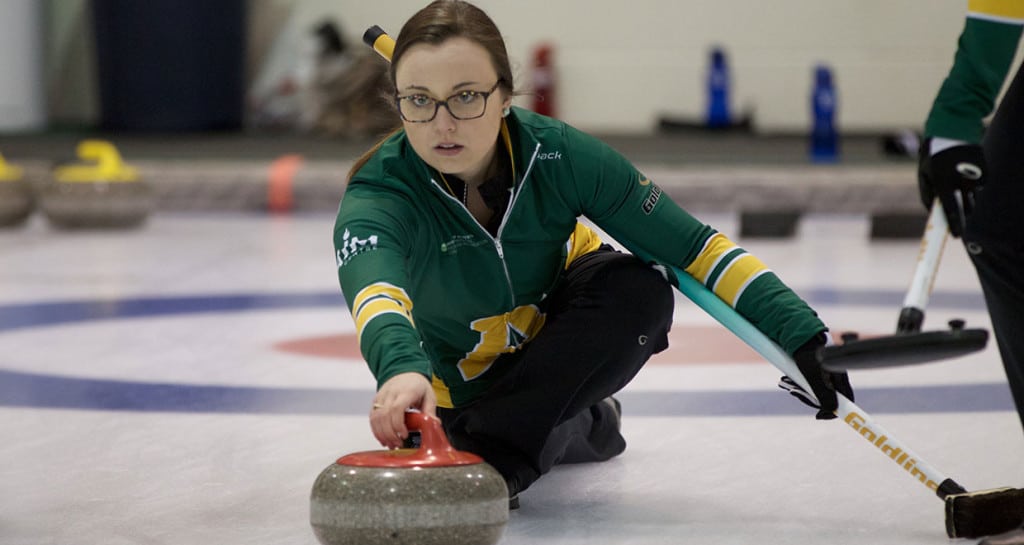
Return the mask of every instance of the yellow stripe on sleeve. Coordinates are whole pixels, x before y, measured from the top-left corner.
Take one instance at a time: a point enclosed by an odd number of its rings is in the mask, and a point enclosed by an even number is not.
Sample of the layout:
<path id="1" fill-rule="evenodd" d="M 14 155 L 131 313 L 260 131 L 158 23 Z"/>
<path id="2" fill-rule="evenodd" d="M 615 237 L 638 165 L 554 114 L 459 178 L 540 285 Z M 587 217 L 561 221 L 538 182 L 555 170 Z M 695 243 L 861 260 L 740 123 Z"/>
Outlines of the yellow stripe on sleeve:
<path id="1" fill-rule="evenodd" d="M 385 298 L 381 298 L 369 302 L 363 306 L 355 318 L 357 330 L 361 331 L 370 320 L 382 314 L 393 313 L 401 315 L 412 322 L 410 317 L 400 304 L 390 299 Z"/>
<path id="2" fill-rule="evenodd" d="M 757 277 L 769 271 L 766 265 L 756 257 L 748 253 L 744 253 L 728 264 L 711 290 L 720 298 L 734 308 L 740 296 L 747 286 Z"/>
<path id="3" fill-rule="evenodd" d="M 686 272 L 702 283 L 706 282 L 708 277 L 725 254 L 737 247 L 734 243 L 721 233 L 717 233 L 706 241 L 704 246 L 698 255 L 689 266 L 685 267 Z"/>
<path id="4" fill-rule="evenodd" d="M 377 282 L 369 285 L 363 288 L 354 298 L 352 307 L 353 316 L 358 313 L 361 306 L 366 303 L 369 299 L 379 297 L 387 297 L 393 299 L 411 312 L 413 305 L 411 300 L 407 294 L 403 289 L 391 284 L 383 282 Z"/>
<path id="5" fill-rule="evenodd" d="M 361 337 L 366 325 L 376 317 L 387 314 L 399 314 L 414 325 L 411 314 L 412 302 L 404 290 L 393 285 L 385 283 L 374 283 L 361 290 L 354 299 L 352 315 L 357 329 L 357 338 L 361 344 Z"/>
<path id="6" fill-rule="evenodd" d="M 1018 0 L 968 0 L 968 16 L 973 17 L 1010 23 L 1024 24 L 1024 1 Z"/>

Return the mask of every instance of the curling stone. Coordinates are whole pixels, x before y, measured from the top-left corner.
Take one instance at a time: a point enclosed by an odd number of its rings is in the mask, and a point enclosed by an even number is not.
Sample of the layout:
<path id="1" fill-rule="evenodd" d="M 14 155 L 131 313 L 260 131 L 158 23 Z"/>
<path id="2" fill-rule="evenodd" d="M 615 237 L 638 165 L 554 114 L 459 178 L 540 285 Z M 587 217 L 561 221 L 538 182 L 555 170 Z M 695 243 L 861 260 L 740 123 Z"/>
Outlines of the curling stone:
<path id="1" fill-rule="evenodd" d="M 34 199 L 30 185 L 25 177 L 21 168 L 6 163 L 2 155 L 0 155 L 0 227 L 11 227 L 21 225 L 30 215 L 34 207 Z"/>
<path id="2" fill-rule="evenodd" d="M 498 542 L 508 520 L 508 491 L 504 480 L 498 472 L 475 454 L 456 450 L 450 445 L 438 420 L 419 413 L 406 413 L 406 426 L 421 433 L 420 448 L 360 452 L 343 456 L 320 473 L 311 490 L 310 523 L 319 542 L 324 545 L 492 545 Z"/>
<path id="3" fill-rule="evenodd" d="M 141 180 L 136 169 L 124 164 L 117 149 L 109 142 L 97 140 L 85 140 L 78 145 L 77 154 L 84 164 L 74 164 L 57 167 L 53 172 L 53 179 L 42 189 L 39 204 L 44 214 L 55 227 L 62 228 L 125 228 L 138 226 L 144 222 L 153 207 L 153 198 L 151 188 Z"/>

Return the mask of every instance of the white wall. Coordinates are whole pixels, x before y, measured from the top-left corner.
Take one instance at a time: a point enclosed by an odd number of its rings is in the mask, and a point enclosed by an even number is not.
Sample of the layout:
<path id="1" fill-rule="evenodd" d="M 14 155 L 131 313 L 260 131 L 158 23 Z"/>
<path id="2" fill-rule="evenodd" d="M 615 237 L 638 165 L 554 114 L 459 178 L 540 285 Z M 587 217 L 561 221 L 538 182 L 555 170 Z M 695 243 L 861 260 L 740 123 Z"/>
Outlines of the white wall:
<path id="1" fill-rule="evenodd" d="M 527 85 L 533 47 L 544 41 L 555 44 L 559 87 L 558 116 L 586 130 L 635 133 L 652 131 L 661 115 L 698 119 L 704 107 L 704 76 L 709 48 L 715 43 L 726 47 L 733 74 L 733 110 L 754 109 L 756 127 L 762 132 L 803 131 L 810 125 L 809 95 L 814 64 L 822 62 L 833 68 L 839 95 L 839 125 L 844 131 L 872 131 L 919 127 L 951 62 L 967 2 L 956 0 L 476 0 L 490 14 L 505 35 L 520 87 Z M 249 78 L 256 80 L 288 40 L 294 41 L 325 16 L 337 21 L 350 43 L 359 47 L 362 31 L 375 23 L 396 36 L 404 20 L 428 2 L 421 0 L 251 0 Z M 72 91 L 76 81 L 63 81 L 58 88 Z M 51 76 L 61 73 L 61 67 L 50 67 Z"/>
<path id="2" fill-rule="evenodd" d="M 763 132 L 803 130 L 810 124 L 809 95 L 813 66 L 821 61 L 833 67 L 840 101 L 839 123 L 845 130 L 873 130 L 920 126 L 927 113 L 928 106 L 949 67 L 962 24 L 966 2 L 958 0 L 646 0 L 617 1 L 565 0 L 477 0 L 503 31 L 521 85 L 528 83 L 532 48 L 544 40 L 555 44 L 559 85 L 559 116 L 588 130 L 639 132 L 652 130 L 660 115 L 699 117 L 704 106 L 704 75 L 709 47 L 718 43 L 726 48 L 733 72 L 733 109 L 755 108 L 755 125 Z M 335 17 L 353 41 L 367 28 L 375 23 L 396 36 L 403 21 L 426 3 L 418 0 L 303 0 L 295 2 L 293 24 L 308 25 L 321 16 Z"/>

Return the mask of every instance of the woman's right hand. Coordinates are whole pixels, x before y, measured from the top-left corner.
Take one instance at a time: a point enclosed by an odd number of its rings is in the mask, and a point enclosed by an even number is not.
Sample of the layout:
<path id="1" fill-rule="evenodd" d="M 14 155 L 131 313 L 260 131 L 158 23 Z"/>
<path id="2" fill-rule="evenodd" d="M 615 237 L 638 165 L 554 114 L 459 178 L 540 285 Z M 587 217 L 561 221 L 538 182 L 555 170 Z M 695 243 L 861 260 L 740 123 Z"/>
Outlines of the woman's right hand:
<path id="1" fill-rule="evenodd" d="M 393 376 L 382 385 L 373 399 L 373 407 L 370 413 L 370 423 L 373 434 L 382 446 L 390 449 L 401 448 L 404 439 L 408 436 L 408 430 L 405 425 L 405 413 L 407 409 L 414 408 L 430 417 L 436 418 L 436 398 L 430 380 L 420 373 L 408 372 Z"/>

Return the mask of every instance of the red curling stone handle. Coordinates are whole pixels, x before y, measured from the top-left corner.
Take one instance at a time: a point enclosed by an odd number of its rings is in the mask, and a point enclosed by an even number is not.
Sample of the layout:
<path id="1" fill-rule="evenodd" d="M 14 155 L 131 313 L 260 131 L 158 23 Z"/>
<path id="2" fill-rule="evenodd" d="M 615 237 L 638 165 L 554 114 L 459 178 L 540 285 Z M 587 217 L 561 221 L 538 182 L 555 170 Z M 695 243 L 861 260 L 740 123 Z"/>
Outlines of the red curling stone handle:
<path id="1" fill-rule="evenodd" d="M 448 441 L 439 419 L 417 412 L 406 412 L 405 417 L 406 428 L 419 431 L 421 435 L 421 446 L 417 449 L 406 449 L 367 451 L 354 453 L 343 456 L 335 462 L 340 465 L 367 467 L 386 467 L 399 468 L 422 467 L 444 467 L 484 463 L 482 458 L 472 453 L 455 450 Z"/>

